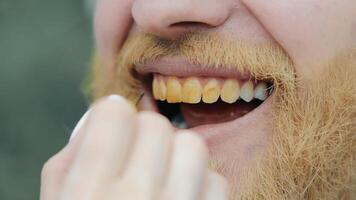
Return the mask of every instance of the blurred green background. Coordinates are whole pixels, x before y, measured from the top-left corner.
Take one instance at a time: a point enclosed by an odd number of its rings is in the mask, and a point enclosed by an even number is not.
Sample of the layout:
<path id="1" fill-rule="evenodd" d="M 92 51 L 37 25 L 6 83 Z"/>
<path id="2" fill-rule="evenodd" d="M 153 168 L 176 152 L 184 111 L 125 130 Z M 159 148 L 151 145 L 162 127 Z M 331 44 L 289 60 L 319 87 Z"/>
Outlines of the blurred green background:
<path id="1" fill-rule="evenodd" d="M 92 27 L 90 18 L 82 0 L 0 0 L 0 200 L 18 200 L 23 199 L 30 200 L 39 198 L 40 173 L 43 163 L 52 155 L 65 145 L 76 122 L 86 110 L 87 103 L 81 90 L 81 86 L 89 67 L 93 44 Z"/>

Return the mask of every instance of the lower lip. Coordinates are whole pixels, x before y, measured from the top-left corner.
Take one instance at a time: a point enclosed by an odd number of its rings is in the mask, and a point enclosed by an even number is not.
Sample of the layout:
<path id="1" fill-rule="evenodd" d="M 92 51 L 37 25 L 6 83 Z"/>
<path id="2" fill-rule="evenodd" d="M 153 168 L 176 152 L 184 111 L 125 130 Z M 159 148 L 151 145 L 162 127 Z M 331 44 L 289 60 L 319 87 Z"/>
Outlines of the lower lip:
<path id="1" fill-rule="evenodd" d="M 267 133 L 270 132 L 269 127 L 270 120 L 272 117 L 273 104 L 275 98 L 273 94 L 269 98 L 256 108 L 242 117 L 226 122 L 221 123 L 209 124 L 202 125 L 187 129 L 200 136 L 204 139 L 210 151 L 216 151 L 216 149 L 224 148 L 247 149 L 242 147 L 251 146 L 261 143 L 263 144 L 267 139 Z M 176 132 L 182 129 L 175 128 Z"/>
<path id="2" fill-rule="evenodd" d="M 232 104 L 230 104 L 220 101 L 215 102 L 217 103 L 211 104 L 200 103 L 198 104 L 180 104 L 181 111 L 188 126 L 189 127 L 194 127 L 203 125 L 208 124 L 219 124 L 225 122 L 233 121 L 235 119 L 242 117 L 256 108 L 263 103 L 256 100 L 252 101 L 248 103 L 243 100 L 240 100 Z"/>

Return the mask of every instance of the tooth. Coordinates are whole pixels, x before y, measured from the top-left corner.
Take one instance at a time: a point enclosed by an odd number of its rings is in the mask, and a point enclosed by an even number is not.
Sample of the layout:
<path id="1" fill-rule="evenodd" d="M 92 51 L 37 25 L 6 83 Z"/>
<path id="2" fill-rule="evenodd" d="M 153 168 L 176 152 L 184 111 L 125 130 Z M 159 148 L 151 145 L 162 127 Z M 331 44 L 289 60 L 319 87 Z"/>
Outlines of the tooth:
<path id="1" fill-rule="evenodd" d="M 255 91 L 254 97 L 260 100 L 264 101 L 267 97 L 267 84 L 265 82 L 261 82 L 256 86 Z"/>
<path id="2" fill-rule="evenodd" d="M 232 103 L 236 102 L 239 97 L 240 89 L 240 87 L 238 81 L 234 79 L 229 79 L 225 81 L 222 87 L 220 96 L 223 101 L 227 103 Z"/>
<path id="3" fill-rule="evenodd" d="M 158 80 L 158 89 L 159 99 L 162 101 L 166 100 L 166 89 L 167 91 L 166 85 L 162 77 L 159 79 Z"/>
<path id="4" fill-rule="evenodd" d="M 181 89 L 182 91 L 181 85 L 179 81 L 176 77 L 169 77 L 167 83 L 167 89 L 166 94 L 167 102 L 170 103 L 177 103 L 181 102 Z"/>
<path id="5" fill-rule="evenodd" d="M 202 91 L 202 87 L 200 81 L 196 78 L 187 78 L 183 85 L 182 94 L 182 101 L 186 103 L 198 103 L 201 101 Z"/>
<path id="6" fill-rule="evenodd" d="M 254 97 L 254 87 L 252 81 L 248 81 L 244 83 L 241 88 L 240 95 L 241 99 L 245 100 L 243 101 L 250 102 Z"/>
<path id="7" fill-rule="evenodd" d="M 158 100 L 159 99 L 160 99 L 159 83 L 157 82 L 159 82 L 157 77 L 156 76 L 153 78 L 152 87 L 152 88 L 154 99 Z"/>
<path id="8" fill-rule="evenodd" d="M 209 79 L 209 80 L 205 86 L 204 87 L 203 92 L 202 99 L 204 103 L 213 103 L 217 101 L 220 95 L 220 89 L 218 81 L 215 79 Z"/>
<path id="9" fill-rule="evenodd" d="M 184 129 L 188 128 L 188 127 L 183 116 L 181 115 L 183 114 L 179 114 L 174 116 L 173 116 L 171 120 L 172 124 L 176 127 L 181 128 L 179 129 Z"/>

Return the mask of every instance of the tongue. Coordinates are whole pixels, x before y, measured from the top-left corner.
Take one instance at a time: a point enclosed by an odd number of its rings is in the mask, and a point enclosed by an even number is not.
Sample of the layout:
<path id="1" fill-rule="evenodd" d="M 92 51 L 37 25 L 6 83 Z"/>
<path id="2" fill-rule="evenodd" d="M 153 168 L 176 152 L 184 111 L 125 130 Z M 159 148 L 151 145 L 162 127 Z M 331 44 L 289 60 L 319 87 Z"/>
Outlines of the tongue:
<path id="1" fill-rule="evenodd" d="M 187 124 L 189 128 L 201 125 L 209 124 L 213 124 L 230 121 L 240 117 L 251 111 L 261 103 L 257 101 L 247 103 L 240 100 L 233 104 L 229 104 L 222 102 L 218 102 L 211 104 L 200 103 L 198 104 L 181 104 L 181 111 Z"/>

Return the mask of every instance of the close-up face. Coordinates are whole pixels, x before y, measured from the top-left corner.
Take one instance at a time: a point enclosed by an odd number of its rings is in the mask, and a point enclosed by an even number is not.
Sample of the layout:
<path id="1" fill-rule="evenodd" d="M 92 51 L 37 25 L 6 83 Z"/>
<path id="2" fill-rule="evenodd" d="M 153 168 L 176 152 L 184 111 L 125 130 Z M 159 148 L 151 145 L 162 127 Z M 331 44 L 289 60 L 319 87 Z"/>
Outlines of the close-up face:
<path id="1" fill-rule="evenodd" d="M 356 2 L 352 0 L 337 1 L 331 0 L 175 0 L 98 0 L 95 18 L 95 30 L 97 46 L 91 89 L 94 99 L 116 92 L 131 100 L 139 110 L 150 110 L 166 116 L 177 129 L 189 129 L 204 138 L 209 149 L 211 168 L 225 176 L 231 184 L 232 191 L 239 197 L 269 199 L 281 199 L 285 197 L 325 199 L 336 199 L 348 194 L 348 188 L 343 187 L 347 183 L 353 184 L 355 144 L 355 96 Z"/>

